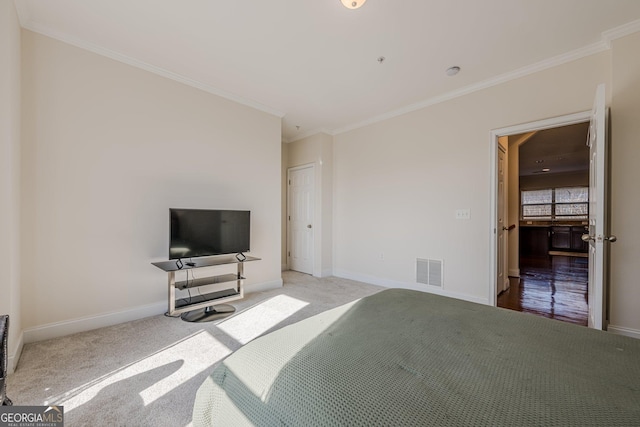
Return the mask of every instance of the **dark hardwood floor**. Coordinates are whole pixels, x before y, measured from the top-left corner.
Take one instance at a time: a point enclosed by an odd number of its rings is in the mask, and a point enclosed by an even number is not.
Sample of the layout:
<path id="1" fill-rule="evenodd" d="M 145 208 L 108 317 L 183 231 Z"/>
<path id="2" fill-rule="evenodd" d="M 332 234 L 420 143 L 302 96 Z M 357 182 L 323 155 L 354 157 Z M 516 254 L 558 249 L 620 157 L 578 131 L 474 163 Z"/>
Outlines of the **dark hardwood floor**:
<path id="1" fill-rule="evenodd" d="M 510 288 L 498 295 L 498 306 L 518 311 L 531 313 L 542 316 L 576 324 L 587 326 L 588 314 L 588 259 L 580 257 L 560 256 L 549 256 L 536 258 L 520 258 L 520 278 L 510 278 Z"/>

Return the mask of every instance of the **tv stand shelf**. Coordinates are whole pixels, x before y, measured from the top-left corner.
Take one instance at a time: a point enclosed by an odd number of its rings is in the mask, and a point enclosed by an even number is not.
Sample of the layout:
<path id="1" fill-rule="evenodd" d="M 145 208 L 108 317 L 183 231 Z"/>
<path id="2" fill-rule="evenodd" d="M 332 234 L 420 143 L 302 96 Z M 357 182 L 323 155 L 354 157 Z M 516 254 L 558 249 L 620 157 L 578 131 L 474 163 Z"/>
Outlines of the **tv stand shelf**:
<path id="1" fill-rule="evenodd" d="M 242 261 L 238 260 L 235 255 L 218 256 L 194 259 L 191 266 L 177 260 L 157 262 L 151 263 L 168 274 L 168 308 L 167 315 L 172 316 L 182 315 L 182 320 L 195 321 L 203 321 L 226 315 L 234 311 L 233 307 L 220 305 L 233 301 L 242 299 L 244 295 L 243 284 L 245 279 L 244 274 L 244 263 L 260 260 L 259 258 L 248 256 Z M 237 266 L 235 273 L 217 275 L 189 280 L 175 281 L 175 275 L 176 271 L 186 271 L 199 268 L 229 265 Z M 219 291 L 190 296 L 176 300 L 176 289 L 181 290 L 195 288 L 214 284 L 227 284 L 228 288 Z M 202 312 L 195 313 L 196 309 Z"/>
<path id="2" fill-rule="evenodd" d="M 176 300 L 175 305 L 175 309 L 180 309 L 186 307 L 190 309 L 188 310 L 193 310 L 192 305 L 197 304 L 210 303 L 214 301 L 219 304 L 220 300 L 238 296 L 242 298 L 241 293 L 233 289 L 229 289 L 221 291 L 204 294 L 196 295 L 192 297 L 189 297 Z"/>
<path id="3" fill-rule="evenodd" d="M 230 282 L 234 282 L 245 279 L 244 277 L 240 277 L 236 274 L 224 274 L 226 275 L 213 276 L 175 282 L 176 289 L 184 290 L 185 289 L 207 285 L 212 284 L 218 284 Z"/>

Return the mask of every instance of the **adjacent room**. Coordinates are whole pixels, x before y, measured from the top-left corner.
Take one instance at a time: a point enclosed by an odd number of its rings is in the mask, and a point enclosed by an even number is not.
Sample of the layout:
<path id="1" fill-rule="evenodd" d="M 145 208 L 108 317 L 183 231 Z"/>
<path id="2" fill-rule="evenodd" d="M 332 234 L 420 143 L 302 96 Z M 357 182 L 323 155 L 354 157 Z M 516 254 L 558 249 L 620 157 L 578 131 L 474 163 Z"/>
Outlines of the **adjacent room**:
<path id="1" fill-rule="evenodd" d="M 201 426 L 235 425 L 637 425 L 640 418 L 640 319 L 636 264 L 640 257 L 637 183 L 640 179 L 640 1 L 539 0 L 443 1 L 340 0 L 245 2 L 153 0 L 0 0 L 0 271 L 0 391 L 0 422 L 28 409 L 53 425 Z"/>
<path id="2" fill-rule="evenodd" d="M 588 144 L 589 122 L 583 123 L 508 136 L 509 188 L 513 187 L 506 200 L 507 216 L 510 225 L 506 235 L 508 279 L 498 291 L 498 306 L 533 313 L 560 320 L 588 326 L 588 244 L 582 237 L 589 234 L 589 149 Z"/>

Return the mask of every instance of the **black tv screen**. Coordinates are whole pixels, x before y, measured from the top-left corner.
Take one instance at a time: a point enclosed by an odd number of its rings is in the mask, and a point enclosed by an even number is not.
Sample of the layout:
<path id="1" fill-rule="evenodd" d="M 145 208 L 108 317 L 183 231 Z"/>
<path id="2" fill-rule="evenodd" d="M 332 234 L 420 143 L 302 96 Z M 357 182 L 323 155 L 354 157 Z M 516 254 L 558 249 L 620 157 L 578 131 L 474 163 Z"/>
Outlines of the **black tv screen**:
<path id="1" fill-rule="evenodd" d="M 169 259 L 175 259 L 208 256 L 246 252 L 250 251 L 250 211 L 224 210 L 180 209 L 170 209 L 170 234 Z"/>

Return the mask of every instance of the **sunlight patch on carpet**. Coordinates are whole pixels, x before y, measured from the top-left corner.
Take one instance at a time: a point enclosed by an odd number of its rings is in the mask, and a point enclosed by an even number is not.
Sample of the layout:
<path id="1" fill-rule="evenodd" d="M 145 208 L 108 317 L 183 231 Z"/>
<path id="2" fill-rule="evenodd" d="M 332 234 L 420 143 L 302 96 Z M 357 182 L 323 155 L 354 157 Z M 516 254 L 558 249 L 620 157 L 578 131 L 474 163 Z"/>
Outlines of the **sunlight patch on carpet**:
<path id="1" fill-rule="evenodd" d="M 146 389 L 141 391 L 140 394 L 146 406 L 188 381 L 200 373 L 208 369 L 216 362 L 230 354 L 231 350 L 206 331 L 202 331 L 188 340 L 183 341 L 169 349 L 146 359 L 153 366 L 165 365 L 178 360 L 184 361 L 183 365 L 178 370 L 163 378 Z M 218 356 L 214 361 L 213 355 Z"/>
<path id="2" fill-rule="evenodd" d="M 241 344 L 245 344 L 264 333 L 309 304 L 310 303 L 285 295 L 279 295 L 238 314 L 224 321 L 217 325 L 218 328 L 231 336 Z"/>
<path id="3" fill-rule="evenodd" d="M 130 390 L 137 390 L 142 402 L 146 406 L 187 382 L 191 379 L 231 353 L 230 349 L 206 331 L 199 331 L 144 358 L 111 372 L 81 386 L 53 398 L 44 404 L 54 403 L 58 405 L 64 405 L 66 414 L 86 404 L 91 404 L 92 400 L 97 397 L 104 398 L 123 387 Z"/>

